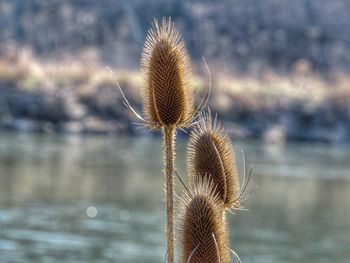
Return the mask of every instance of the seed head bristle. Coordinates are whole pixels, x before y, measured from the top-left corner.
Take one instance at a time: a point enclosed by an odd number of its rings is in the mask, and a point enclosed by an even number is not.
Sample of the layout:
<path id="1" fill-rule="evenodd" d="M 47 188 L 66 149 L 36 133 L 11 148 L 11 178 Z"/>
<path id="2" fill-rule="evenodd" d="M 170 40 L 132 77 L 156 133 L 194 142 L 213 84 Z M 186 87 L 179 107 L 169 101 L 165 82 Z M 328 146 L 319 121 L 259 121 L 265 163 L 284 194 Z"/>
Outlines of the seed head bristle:
<path id="1" fill-rule="evenodd" d="M 208 111 L 207 114 L 203 114 L 200 118 L 198 125 L 194 128 L 190 136 L 187 152 L 187 164 L 190 184 L 194 184 L 197 177 L 207 177 L 211 179 L 217 187 L 216 190 L 224 204 L 226 208 L 240 207 L 239 201 L 240 191 L 239 180 L 233 148 L 231 141 L 225 129 L 218 123 L 216 119 L 212 119 L 210 111 Z"/>
<path id="2" fill-rule="evenodd" d="M 159 127 L 173 125 L 182 127 L 186 127 L 189 123 L 193 112 L 193 97 L 191 89 L 190 80 L 191 71 L 190 68 L 190 60 L 183 41 L 179 33 L 171 19 L 164 18 L 160 24 L 156 19 L 150 29 L 143 49 L 141 61 L 141 69 L 144 75 L 144 83 L 142 91 L 142 97 L 144 106 L 143 109 L 147 121 L 154 127 Z"/>
<path id="3" fill-rule="evenodd" d="M 221 262 L 228 263 L 230 259 L 228 232 L 226 217 L 224 211 L 223 204 L 218 195 L 214 194 L 213 184 L 211 184 L 205 179 L 198 182 L 193 187 L 190 193 L 184 193 L 183 197 L 180 200 L 180 217 L 181 221 L 180 226 L 180 231 L 182 246 L 182 262 L 187 263 L 189 259 L 191 263 L 212 263 Z"/>

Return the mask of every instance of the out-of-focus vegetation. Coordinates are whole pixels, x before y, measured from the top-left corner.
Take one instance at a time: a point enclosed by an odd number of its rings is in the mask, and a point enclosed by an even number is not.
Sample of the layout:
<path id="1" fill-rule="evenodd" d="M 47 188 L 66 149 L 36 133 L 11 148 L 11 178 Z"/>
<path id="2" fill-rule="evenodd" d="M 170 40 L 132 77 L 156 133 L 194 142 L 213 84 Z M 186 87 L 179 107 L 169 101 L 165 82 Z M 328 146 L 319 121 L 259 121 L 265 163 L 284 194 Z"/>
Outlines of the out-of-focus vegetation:
<path id="1" fill-rule="evenodd" d="M 27 49 L 16 49 L 10 46 L 0 61 L 0 110 L 2 127 L 21 130 L 83 132 L 121 132 L 138 133 L 137 127 L 130 123 L 131 114 L 122 103 L 122 98 L 106 66 L 97 58 L 95 53 L 88 50 L 74 56 L 63 57 L 53 60 L 40 60 Z M 209 104 L 213 110 L 217 112 L 229 128 L 231 135 L 237 137 L 261 137 L 268 140 L 282 140 L 287 139 L 300 140 L 349 141 L 350 105 L 349 77 L 344 75 L 335 81 L 325 81 L 310 71 L 307 65 L 301 63 L 289 76 L 282 76 L 271 72 L 258 79 L 240 75 L 230 75 L 213 70 L 214 83 Z M 139 71 L 113 69 L 120 83 L 133 105 L 140 110 L 139 90 L 142 84 L 142 78 Z M 197 99 L 201 98 L 209 83 L 205 76 L 195 75 L 193 85 L 197 90 Z"/>
<path id="2" fill-rule="evenodd" d="M 263 138 L 267 140 L 310 140 L 339 142 L 350 141 L 350 26 L 350 4 L 347 0 L 325 1 L 248 0 L 200 1 L 170 0 L 165 1 L 77 0 L 56 1 L 20 0 L 1 0 L 0 8 L 0 124 L 3 128 L 38 131 L 99 132 L 140 132 L 130 121 L 131 114 L 122 104 L 122 99 L 106 67 L 111 65 L 132 104 L 140 110 L 139 90 L 142 83 L 138 67 L 141 50 L 147 30 L 153 18 L 172 16 L 184 37 L 192 58 L 195 75 L 194 86 L 198 88 L 198 99 L 208 84 L 208 78 L 203 70 L 201 57 L 205 56 L 211 68 L 214 81 L 213 93 L 209 105 L 218 113 L 233 136 Z"/>
<path id="3" fill-rule="evenodd" d="M 137 65 L 144 40 L 152 19 L 170 15 L 176 22 L 184 37 L 192 57 L 198 61 L 204 55 L 208 60 L 237 71 L 253 73 L 264 71 L 266 67 L 282 70 L 289 70 L 301 59 L 307 60 L 315 70 L 325 72 L 340 70 L 350 70 L 350 2 L 346 0 L 301 0 L 297 1 L 279 0 L 216 0 L 212 1 L 194 0 L 159 0 L 149 1 L 135 0 L 131 1 L 117 0 L 66 0 L 62 1 L 50 0 L 46 1 L 34 0 L 2 0 L 0 6 L 1 25 L 0 29 L 1 43 L 9 41 L 31 46 L 35 51 L 47 56 L 58 55 L 63 51 L 75 52 L 83 48 L 96 47 L 103 58 L 123 67 Z"/>

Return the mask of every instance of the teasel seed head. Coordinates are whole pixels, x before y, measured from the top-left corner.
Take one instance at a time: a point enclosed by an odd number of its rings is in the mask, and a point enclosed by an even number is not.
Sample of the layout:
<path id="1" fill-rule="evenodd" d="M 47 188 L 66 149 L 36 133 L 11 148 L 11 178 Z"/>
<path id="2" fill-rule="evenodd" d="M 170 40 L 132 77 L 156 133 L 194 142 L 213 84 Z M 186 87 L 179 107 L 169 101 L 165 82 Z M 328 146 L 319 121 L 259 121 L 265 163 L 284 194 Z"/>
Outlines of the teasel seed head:
<path id="1" fill-rule="evenodd" d="M 193 114 L 193 96 L 190 83 L 191 72 L 190 65 L 190 60 L 183 41 L 179 33 L 171 19 L 164 18 L 160 24 L 156 19 L 151 29 L 149 30 L 143 50 L 141 61 L 141 67 L 144 77 L 144 82 L 142 91 L 143 109 L 145 116 L 151 127 L 175 126 L 180 127 L 187 127 L 191 121 L 191 117 Z"/>
<path id="2" fill-rule="evenodd" d="M 218 195 L 216 194 L 212 184 L 207 179 L 202 178 L 191 188 L 190 193 L 186 192 L 180 200 L 180 231 L 182 246 L 182 262 L 185 263 L 189 262 L 194 263 L 214 263 L 219 262 L 224 263 L 228 263 L 230 259 L 229 243 L 227 222 L 223 204 Z"/>
<path id="3" fill-rule="evenodd" d="M 194 184 L 197 177 L 207 177 L 211 179 L 216 186 L 216 191 L 224 203 L 225 208 L 236 208 L 240 207 L 240 191 L 239 180 L 233 147 L 229 136 L 224 128 L 218 123 L 216 119 L 212 120 L 210 110 L 201 116 L 198 124 L 193 130 L 190 136 L 187 151 L 187 164 L 190 184 Z"/>

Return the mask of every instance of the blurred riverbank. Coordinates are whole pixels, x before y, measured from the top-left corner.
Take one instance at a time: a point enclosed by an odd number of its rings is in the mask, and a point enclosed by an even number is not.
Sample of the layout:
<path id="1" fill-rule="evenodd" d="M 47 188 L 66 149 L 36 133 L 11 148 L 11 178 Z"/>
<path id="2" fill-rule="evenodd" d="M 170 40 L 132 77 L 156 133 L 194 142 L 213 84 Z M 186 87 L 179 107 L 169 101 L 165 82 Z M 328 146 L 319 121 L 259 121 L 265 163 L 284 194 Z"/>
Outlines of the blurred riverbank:
<path id="1" fill-rule="evenodd" d="M 101 62 L 93 50 L 86 50 L 74 56 L 69 55 L 53 60 L 42 60 L 35 56 L 29 49 L 9 47 L 0 60 L 0 127 L 4 129 L 37 132 L 100 133 L 125 133 L 136 135 L 145 132 L 131 123 L 137 121 L 123 104 L 122 99 L 105 64 Z M 349 76 L 335 75 L 326 81 L 311 71 L 306 62 L 300 61 L 291 74 L 284 76 L 269 72 L 257 77 L 238 75 L 232 75 L 217 68 L 211 69 L 214 81 L 209 105 L 218 115 L 234 138 L 261 138 L 268 141 L 279 141 L 290 140 L 305 141 L 350 142 L 350 103 Z M 131 104 L 141 112 L 141 104 L 139 95 L 142 79 L 139 72 L 113 69 Z M 208 78 L 203 70 L 195 67 L 195 71 L 199 73 L 194 75 L 193 85 L 197 90 L 196 99 L 200 100 L 208 86 Z"/>

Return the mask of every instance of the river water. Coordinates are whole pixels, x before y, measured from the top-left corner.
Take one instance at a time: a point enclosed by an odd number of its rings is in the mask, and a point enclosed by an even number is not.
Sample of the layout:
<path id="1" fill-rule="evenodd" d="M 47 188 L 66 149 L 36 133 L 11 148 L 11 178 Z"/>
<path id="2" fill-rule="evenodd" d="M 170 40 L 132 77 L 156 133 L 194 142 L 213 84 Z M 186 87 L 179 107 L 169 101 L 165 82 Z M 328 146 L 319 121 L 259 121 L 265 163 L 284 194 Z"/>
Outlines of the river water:
<path id="1" fill-rule="evenodd" d="M 161 148 L 161 141 L 159 137 L 75 136 L 0 133 L 0 263 L 8 263 L 109 262 L 120 262 L 147 263 L 164 262 L 165 252 L 164 231 L 163 186 Z M 256 141 L 236 142 L 238 164 L 242 175 L 243 169 L 241 149 L 245 151 L 248 166 L 254 165 L 250 189 L 257 187 L 246 201 L 245 206 L 250 211 L 237 211 L 235 215 L 229 214 L 231 247 L 240 255 L 243 262 L 271 263 L 284 262 L 326 262 L 349 263 L 350 256 L 350 147 L 319 144 L 291 144 L 271 145 Z M 180 138 L 177 148 L 178 172 L 185 178 L 185 157 L 186 141 Z M 177 193 L 181 192 L 180 182 L 177 182 Z"/>

